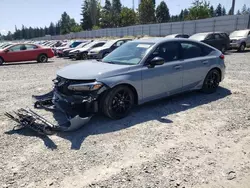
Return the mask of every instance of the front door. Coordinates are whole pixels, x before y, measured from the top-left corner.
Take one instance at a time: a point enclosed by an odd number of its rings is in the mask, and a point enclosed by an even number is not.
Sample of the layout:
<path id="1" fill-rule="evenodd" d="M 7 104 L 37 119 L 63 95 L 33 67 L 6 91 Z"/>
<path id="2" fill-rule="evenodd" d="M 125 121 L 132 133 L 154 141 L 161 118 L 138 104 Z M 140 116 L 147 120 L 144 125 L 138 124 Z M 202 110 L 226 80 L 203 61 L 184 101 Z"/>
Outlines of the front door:
<path id="1" fill-rule="evenodd" d="M 24 45 L 17 45 L 13 46 L 7 49 L 10 51 L 6 52 L 5 57 L 6 55 L 5 60 L 7 62 L 14 62 L 23 61 L 25 60 L 23 48 Z"/>
<path id="2" fill-rule="evenodd" d="M 182 89 L 183 69 L 183 63 L 180 59 L 180 44 L 177 42 L 166 42 L 166 43 L 159 45 L 156 49 L 151 55 L 145 65 L 142 69 L 142 82 L 143 98 L 144 102 L 156 99 L 173 94 L 180 92 Z M 161 57 L 166 61 L 163 65 L 159 65 L 152 68 L 148 67 L 147 64 L 150 60 L 156 56 Z"/>

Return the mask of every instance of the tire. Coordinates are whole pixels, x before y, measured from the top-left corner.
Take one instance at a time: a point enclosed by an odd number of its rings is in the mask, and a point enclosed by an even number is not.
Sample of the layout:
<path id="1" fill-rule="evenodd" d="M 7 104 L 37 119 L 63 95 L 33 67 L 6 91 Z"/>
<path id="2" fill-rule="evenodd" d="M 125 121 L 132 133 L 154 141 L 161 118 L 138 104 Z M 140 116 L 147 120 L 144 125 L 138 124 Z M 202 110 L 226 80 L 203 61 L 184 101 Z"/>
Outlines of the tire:
<path id="1" fill-rule="evenodd" d="M 1 56 L 0 58 L 0 66 L 3 65 L 4 61 L 4 60 Z"/>
<path id="2" fill-rule="evenodd" d="M 204 93 L 210 94 L 216 92 L 217 89 L 219 85 L 220 79 L 221 76 L 219 71 L 215 69 L 213 69 L 209 71 L 204 81 L 203 86 L 201 91 Z"/>
<path id="3" fill-rule="evenodd" d="M 246 47 L 246 44 L 245 43 L 241 43 L 240 47 L 238 48 L 238 52 L 244 52 Z"/>
<path id="4" fill-rule="evenodd" d="M 37 61 L 40 63 L 44 63 L 48 62 L 48 58 L 46 54 L 42 54 L 38 56 Z"/>
<path id="5" fill-rule="evenodd" d="M 82 60 L 86 60 L 88 57 L 87 53 L 82 53 L 80 56 L 81 61 Z"/>
<path id="6" fill-rule="evenodd" d="M 225 45 L 222 45 L 221 50 L 221 51 L 224 55 L 226 51 L 227 50 Z"/>
<path id="7" fill-rule="evenodd" d="M 134 104 L 134 101 L 135 97 L 133 91 L 127 86 L 126 86 L 120 85 L 122 86 L 118 86 L 106 92 L 102 98 L 100 103 L 102 112 L 108 117 L 112 119 L 119 119 L 123 118 L 127 116 L 131 110 Z"/>

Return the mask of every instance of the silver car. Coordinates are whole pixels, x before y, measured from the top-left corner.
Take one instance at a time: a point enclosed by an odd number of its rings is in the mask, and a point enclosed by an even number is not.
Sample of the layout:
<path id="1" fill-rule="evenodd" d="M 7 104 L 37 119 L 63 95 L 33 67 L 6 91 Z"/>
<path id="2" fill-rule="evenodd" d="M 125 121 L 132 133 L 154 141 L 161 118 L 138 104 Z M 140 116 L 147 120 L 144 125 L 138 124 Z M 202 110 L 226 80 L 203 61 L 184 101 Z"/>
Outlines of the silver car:
<path id="1" fill-rule="evenodd" d="M 246 30 L 238 30 L 231 33 L 229 37 L 230 37 L 230 48 L 233 49 L 237 49 L 237 50 L 242 52 L 246 50 L 245 49 L 246 47 L 250 47 L 250 29 Z"/>
<path id="2" fill-rule="evenodd" d="M 225 71 L 224 56 L 219 50 L 200 42 L 186 39 L 172 39 L 156 38 L 154 39 L 141 39 L 128 42 L 118 48 L 101 60 L 89 60 L 76 64 L 68 66 L 58 71 L 57 78 L 54 80 L 55 84 L 54 100 L 58 101 L 59 105 L 68 109 L 73 109 L 79 113 L 81 117 L 85 117 L 100 111 L 110 118 L 117 119 L 127 116 L 133 106 L 186 91 L 196 90 L 200 90 L 206 93 L 211 93 L 215 92 L 219 84 L 223 80 Z"/>

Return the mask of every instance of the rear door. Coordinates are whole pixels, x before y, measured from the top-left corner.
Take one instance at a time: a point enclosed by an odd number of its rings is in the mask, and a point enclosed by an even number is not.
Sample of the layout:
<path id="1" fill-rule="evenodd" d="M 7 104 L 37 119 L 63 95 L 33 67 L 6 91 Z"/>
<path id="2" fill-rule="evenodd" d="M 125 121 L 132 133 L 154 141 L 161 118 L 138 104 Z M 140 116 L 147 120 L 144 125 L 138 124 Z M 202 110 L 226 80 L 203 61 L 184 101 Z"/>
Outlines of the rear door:
<path id="1" fill-rule="evenodd" d="M 25 52 L 24 57 L 25 55 L 25 60 L 28 61 L 35 60 L 37 59 L 39 54 L 39 50 L 37 46 L 35 45 L 29 44 L 25 44 L 26 49 Z"/>
<path id="2" fill-rule="evenodd" d="M 23 61 L 25 60 L 24 55 L 24 45 L 17 45 L 13 46 L 7 49 L 10 51 L 6 52 L 5 57 L 5 61 L 8 62 L 14 62 Z"/>
<path id="3" fill-rule="evenodd" d="M 182 49 L 181 52 L 181 58 L 184 63 L 183 64 L 183 90 L 185 91 L 196 88 L 196 87 L 202 83 L 208 71 L 214 57 L 215 56 L 209 55 L 214 51 L 210 48 L 206 46 L 197 43 L 186 41 L 182 41 L 181 44 Z"/>
<path id="4" fill-rule="evenodd" d="M 218 45 L 215 39 L 215 38 L 214 34 L 209 34 L 206 38 L 204 42 L 209 45 L 214 47 L 218 49 Z"/>

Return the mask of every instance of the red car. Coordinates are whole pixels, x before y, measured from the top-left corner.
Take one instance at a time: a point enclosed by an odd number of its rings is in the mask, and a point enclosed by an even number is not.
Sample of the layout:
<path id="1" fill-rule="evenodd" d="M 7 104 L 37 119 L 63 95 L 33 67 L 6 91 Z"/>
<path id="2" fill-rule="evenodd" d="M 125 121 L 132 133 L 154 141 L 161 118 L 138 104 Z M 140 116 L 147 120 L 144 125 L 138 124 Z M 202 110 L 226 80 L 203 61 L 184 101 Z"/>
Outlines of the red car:
<path id="1" fill-rule="evenodd" d="M 0 65 L 1 65 L 5 62 L 11 62 L 30 61 L 35 60 L 38 62 L 39 62 L 43 63 L 48 61 L 48 58 L 50 58 L 54 57 L 54 54 L 51 48 L 47 48 L 43 47 L 33 44 L 15 44 L 2 49 L 0 49 Z"/>

